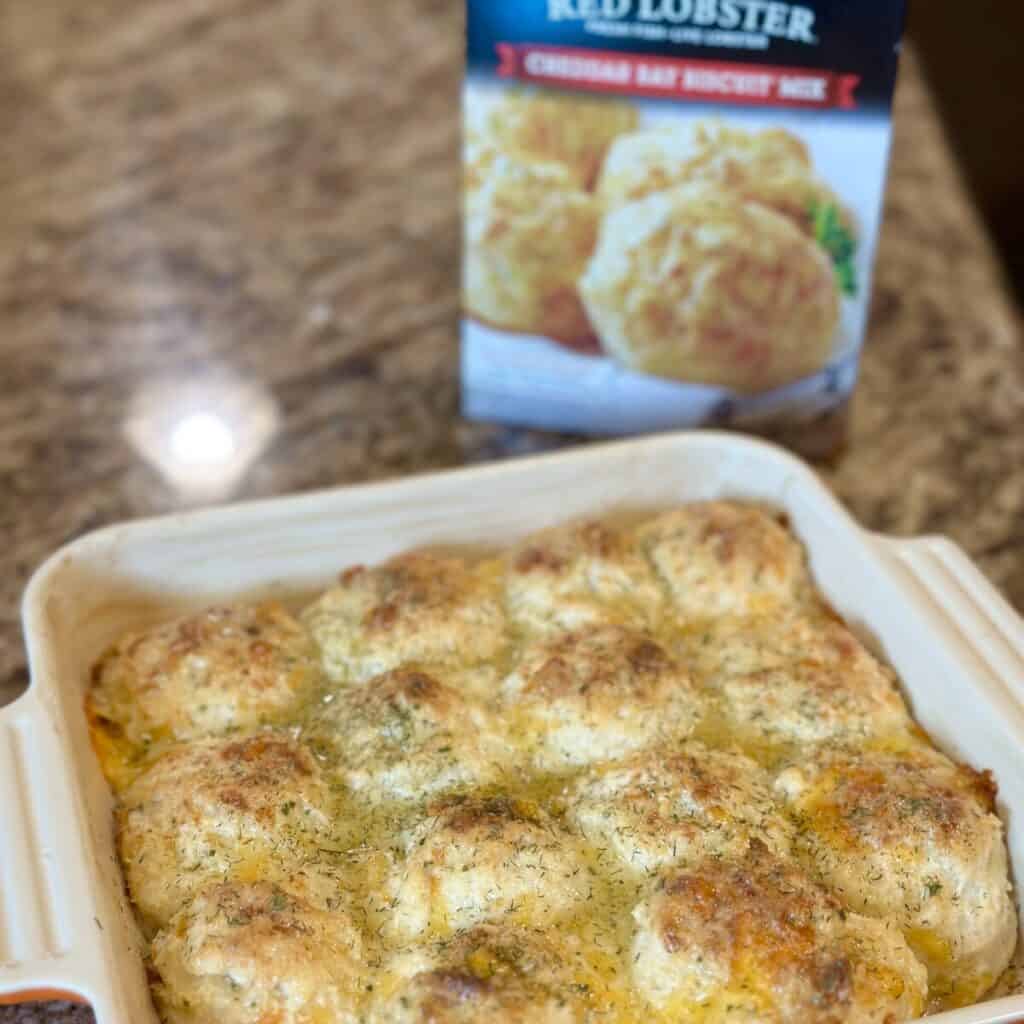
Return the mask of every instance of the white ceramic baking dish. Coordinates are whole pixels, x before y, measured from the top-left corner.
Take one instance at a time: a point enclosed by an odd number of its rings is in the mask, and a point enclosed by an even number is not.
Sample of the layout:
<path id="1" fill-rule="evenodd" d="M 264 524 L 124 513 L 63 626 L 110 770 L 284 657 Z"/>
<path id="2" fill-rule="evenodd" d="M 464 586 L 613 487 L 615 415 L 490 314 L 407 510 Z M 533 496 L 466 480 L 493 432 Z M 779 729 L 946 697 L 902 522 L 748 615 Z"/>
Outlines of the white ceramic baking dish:
<path id="1" fill-rule="evenodd" d="M 92 1003 L 101 1024 L 141 1024 L 157 1020 L 149 999 L 140 948 L 114 852 L 110 795 L 90 746 L 81 703 L 93 662 L 118 633 L 156 618 L 213 599 L 270 591 L 293 592 L 322 586 L 347 563 L 376 561 L 413 546 L 440 543 L 503 544 L 529 531 L 571 517 L 723 496 L 762 500 L 784 509 L 808 549 L 816 580 L 831 604 L 898 668 L 918 719 L 947 753 L 995 772 L 1016 878 L 1024 881 L 1024 624 L 956 547 L 942 539 L 889 540 L 862 531 L 806 466 L 771 445 L 708 432 L 670 435 L 426 476 L 203 511 L 116 526 L 83 537 L 58 552 L 35 574 L 24 597 L 23 616 L 32 677 L 30 691 L 0 714 L 0 994 L 10 1001 L 59 991 Z M 946 1024 L 993 1024 L 1024 1018 L 1024 994 L 934 1017 Z"/>

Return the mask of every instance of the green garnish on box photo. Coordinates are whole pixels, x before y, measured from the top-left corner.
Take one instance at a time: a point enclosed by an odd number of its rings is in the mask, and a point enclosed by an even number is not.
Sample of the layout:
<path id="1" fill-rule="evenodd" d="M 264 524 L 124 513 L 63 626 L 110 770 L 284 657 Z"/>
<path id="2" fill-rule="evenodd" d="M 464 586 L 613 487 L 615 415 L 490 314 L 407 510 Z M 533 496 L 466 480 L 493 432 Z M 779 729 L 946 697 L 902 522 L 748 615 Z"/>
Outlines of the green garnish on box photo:
<path id="1" fill-rule="evenodd" d="M 857 243 L 854 234 L 844 222 L 842 212 L 836 202 L 811 202 L 810 208 L 815 240 L 826 250 L 832 261 L 840 288 L 844 295 L 853 296 L 857 294 L 858 285 L 855 261 Z"/>

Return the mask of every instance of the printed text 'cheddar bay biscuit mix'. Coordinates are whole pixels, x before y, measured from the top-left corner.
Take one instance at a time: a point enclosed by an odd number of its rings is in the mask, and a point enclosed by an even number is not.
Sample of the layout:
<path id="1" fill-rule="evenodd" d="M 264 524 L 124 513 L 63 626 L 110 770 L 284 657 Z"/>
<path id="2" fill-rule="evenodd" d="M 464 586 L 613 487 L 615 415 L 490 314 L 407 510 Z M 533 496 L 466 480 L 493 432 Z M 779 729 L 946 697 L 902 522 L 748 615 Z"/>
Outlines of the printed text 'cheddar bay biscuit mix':
<path id="1" fill-rule="evenodd" d="M 464 90 L 463 407 L 472 418 L 595 434 L 616 434 L 692 425 L 738 425 L 781 437 L 814 454 L 836 446 L 855 379 L 866 320 L 890 134 L 890 109 L 904 5 L 886 0 L 821 0 L 800 4 L 745 0 L 468 0 L 467 72 Z"/>

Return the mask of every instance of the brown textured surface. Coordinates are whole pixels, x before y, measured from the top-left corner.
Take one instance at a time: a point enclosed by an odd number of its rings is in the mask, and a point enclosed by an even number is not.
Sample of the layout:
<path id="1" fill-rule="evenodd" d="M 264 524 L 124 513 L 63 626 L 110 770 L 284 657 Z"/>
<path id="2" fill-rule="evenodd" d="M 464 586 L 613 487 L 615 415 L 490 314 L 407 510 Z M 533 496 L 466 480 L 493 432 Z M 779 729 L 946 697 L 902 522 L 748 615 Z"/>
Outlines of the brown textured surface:
<path id="1" fill-rule="evenodd" d="M 17 694 L 26 679 L 15 604 L 29 572 L 57 545 L 101 523 L 179 507 L 185 500 L 136 454 L 124 430 L 136 396 L 154 383 L 169 386 L 151 405 L 190 386 L 211 387 L 215 402 L 254 391 L 278 411 L 269 446 L 230 492 L 232 496 L 264 495 L 448 465 L 564 443 L 551 435 L 460 423 L 456 413 L 457 92 L 461 45 L 459 0 L 215 0 L 57 0 L 44 4 L 0 4 L 0 103 L 4 116 L 4 157 L 0 164 L 0 359 L 5 387 L 0 413 L 0 702 Z M 911 60 L 899 90 L 895 156 L 876 283 L 876 303 L 849 450 L 829 477 L 859 517 L 874 528 L 903 533 L 945 531 L 963 544 L 1020 607 L 1024 603 L 1024 358 L 1013 313 Z M 0 1008 L 0 1022 L 86 1021 L 87 1011 L 49 1012 Z"/>

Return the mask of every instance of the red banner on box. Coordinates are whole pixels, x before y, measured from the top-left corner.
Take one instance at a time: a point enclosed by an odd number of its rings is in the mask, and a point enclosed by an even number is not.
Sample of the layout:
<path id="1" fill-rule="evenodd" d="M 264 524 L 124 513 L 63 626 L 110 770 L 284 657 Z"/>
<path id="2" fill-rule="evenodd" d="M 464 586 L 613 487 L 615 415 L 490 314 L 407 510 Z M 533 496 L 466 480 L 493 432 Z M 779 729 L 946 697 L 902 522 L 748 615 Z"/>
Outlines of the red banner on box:
<path id="1" fill-rule="evenodd" d="M 497 44 L 500 76 L 541 84 L 646 97 L 686 99 L 723 103 L 821 109 L 825 108 L 856 109 L 854 93 L 860 76 L 811 69 L 672 58 L 536 44 Z"/>

